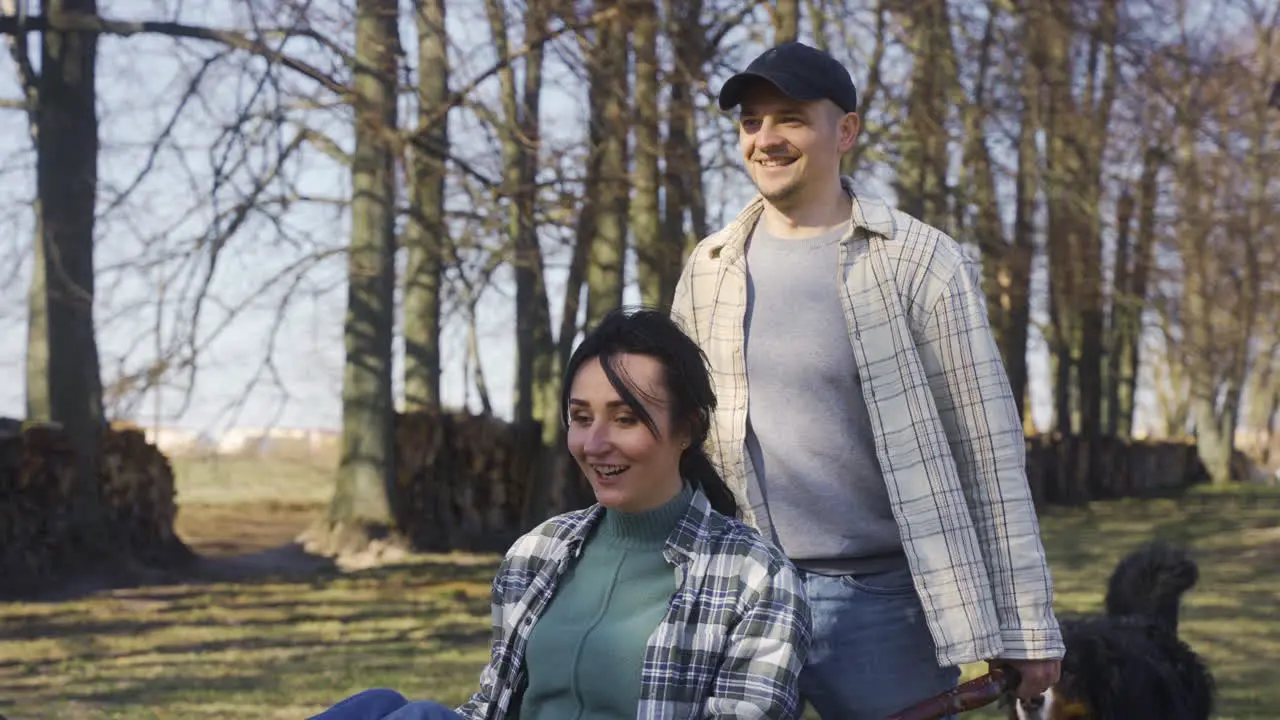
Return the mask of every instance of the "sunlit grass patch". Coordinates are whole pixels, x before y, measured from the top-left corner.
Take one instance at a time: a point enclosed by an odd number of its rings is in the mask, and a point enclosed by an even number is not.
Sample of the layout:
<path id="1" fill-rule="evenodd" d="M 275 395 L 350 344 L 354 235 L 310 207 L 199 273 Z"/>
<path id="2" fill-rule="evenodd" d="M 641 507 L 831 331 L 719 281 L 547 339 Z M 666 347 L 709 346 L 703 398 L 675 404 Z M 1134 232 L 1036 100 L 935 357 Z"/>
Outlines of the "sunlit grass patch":
<path id="1" fill-rule="evenodd" d="M 89 706 L 109 713 L 103 717 L 271 717 L 274 710 L 298 719 L 348 694 L 370 686 L 387 685 L 417 696 L 455 701 L 467 695 L 487 655 L 489 583 L 495 564 L 462 565 L 438 558 L 420 558 L 414 564 L 293 583 L 230 583 L 121 591 L 69 603 L 0 605 L 4 639 L 0 643 L 0 710 L 12 718 L 77 716 Z"/>
<path id="2" fill-rule="evenodd" d="M 400 565 L 342 575 L 330 572 L 300 581 L 272 580 L 145 588 L 113 592 L 59 604 L 16 603 L 0 605 L 0 711 L 13 720 L 48 718 L 206 719 L 279 718 L 302 719 L 345 696 L 369 687 L 393 687 L 412 697 L 459 703 L 473 690 L 489 649 L 489 586 L 498 558 L 490 556 L 422 556 Z M 1182 632 L 1210 660 L 1221 687 L 1221 718 L 1280 718 L 1280 686 L 1271 679 L 1280 644 L 1280 499 L 1205 492 L 1182 500 L 1100 502 L 1088 508 L 1051 510 L 1042 517 L 1045 541 L 1054 570 L 1060 615 L 1099 611 L 1108 574 L 1118 558 L 1152 537 L 1190 544 L 1201 567 L 1201 584 L 1187 596 Z M 968 715 L 975 719 L 1001 717 L 994 709 Z"/>
<path id="3" fill-rule="evenodd" d="M 1092 504 L 1088 509 L 1052 509 L 1042 517 L 1043 536 L 1056 582 L 1056 608 L 1060 616 L 1101 611 L 1107 579 L 1117 560 L 1141 544 L 1155 538 L 1190 546 L 1201 570 L 1200 583 L 1185 597 L 1180 633 L 1209 662 L 1220 687 L 1218 718 L 1280 718 L 1280 686 L 1273 681 L 1275 660 L 1280 658 L 1280 519 L 1280 495 L 1269 488 L 1237 488 L 1233 490 L 1199 489 L 1181 498 L 1143 501 L 1127 500 Z M 994 709 L 970 714 L 973 719 L 1004 717 Z M 982 671 L 982 666 L 965 667 L 966 678 Z"/>

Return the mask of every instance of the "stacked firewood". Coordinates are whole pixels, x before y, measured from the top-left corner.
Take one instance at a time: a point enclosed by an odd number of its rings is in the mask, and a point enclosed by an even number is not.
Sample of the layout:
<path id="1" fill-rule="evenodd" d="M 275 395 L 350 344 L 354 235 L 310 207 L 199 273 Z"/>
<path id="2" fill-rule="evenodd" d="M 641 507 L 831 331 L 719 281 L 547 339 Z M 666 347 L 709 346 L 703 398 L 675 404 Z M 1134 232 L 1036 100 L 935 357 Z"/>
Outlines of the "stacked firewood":
<path id="1" fill-rule="evenodd" d="M 396 424 L 397 478 L 393 501 L 396 522 L 416 549 L 428 551 L 493 551 L 505 549 L 521 530 L 523 516 L 541 454 L 540 426 L 518 426 L 491 416 L 455 412 L 435 413 L 418 412 L 398 415 Z"/>
<path id="2" fill-rule="evenodd" d="M 26 424 L 0 421 L 0 577 L 6 578 L 12 586 L 37 584 L 77 564 L 83 554 L 77 548 L 70 517 L 75 467 L 73 447 L 68 436 L 57 424 Z M 135 429 L 106 428 L 102 437 L 98 487 L 108 547 L 89 548 L 96 555 L 124 558 L 155 566 L 169 566 L 193 557 L 172 529 L 176 513 L 173 473 L 166 458 Z"/>
<path id="3" fill-rule="evenodd" d="M 1193 443 L 1174 441 L 1136 441 L 1110 436 L 1088 437 L 1058 434 L 1029 437 L 1027 445 L 1027 475 L 1036 503 L 1074 505 L 1099 500 L 1129 497 L 1154 497 L 1172 494 L 1208 480 L 1207 472 Z"/>
<path id="4" fill-rule="evenodd" d="M 177 513 L 175 478 L 169 461 L 157 447 L 147 441 L 143 432 L 135 428 L 118 426 L 105 431 L 102 439 L 100 468 L 102 501 L 114 541 L 128 550 L 133 558 L 150 565 L 166 566 L 189 559 L 190 551 L 173 531 Z"/>
<path id="5" fill-rule="evenodd" d="M 37 582 L 57 572 L 71 559 L 70 524 L 66 510 L 73 485 L 74 456 L 68 437 L 56 426 L 33 426 L 25 428 L 7 420 L 0 431 L 0 576 L 13 584 Z"/>

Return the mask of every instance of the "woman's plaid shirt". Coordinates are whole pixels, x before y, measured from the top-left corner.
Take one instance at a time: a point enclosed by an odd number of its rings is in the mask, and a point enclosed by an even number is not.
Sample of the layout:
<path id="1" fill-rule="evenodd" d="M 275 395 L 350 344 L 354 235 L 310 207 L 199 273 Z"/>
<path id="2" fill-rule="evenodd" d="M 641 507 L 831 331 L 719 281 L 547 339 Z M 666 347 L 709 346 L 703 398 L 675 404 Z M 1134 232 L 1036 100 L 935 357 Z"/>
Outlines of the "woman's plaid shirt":
<path id="1" fill-rule="evenodd" d="M 675 572 L 676 588 L 665 616 L 649 640 L 644 655 L 637 720 L 669 720 L 701 718 L 799 718 L 801 707 L 796 684 L 811 643 L 810 609 L 800 579 L 790 561 L 747 526 L 713 511 L 702 492 L 694 492 L 690 506 L 668 540 L 663 553 Z M 493 635 L 491 659 L 482 672 L 479 690 L 456 711 L 469 720 L 508 720 L 517 716 L 519 697 L 526 683 L 525 655 L 529 634 L 551 599 L 561 578 L 579 555 L 585 539 L 604 513 L 602 506 L 553 517 L 515 542 L 502 562 L 492 587 Z"/>

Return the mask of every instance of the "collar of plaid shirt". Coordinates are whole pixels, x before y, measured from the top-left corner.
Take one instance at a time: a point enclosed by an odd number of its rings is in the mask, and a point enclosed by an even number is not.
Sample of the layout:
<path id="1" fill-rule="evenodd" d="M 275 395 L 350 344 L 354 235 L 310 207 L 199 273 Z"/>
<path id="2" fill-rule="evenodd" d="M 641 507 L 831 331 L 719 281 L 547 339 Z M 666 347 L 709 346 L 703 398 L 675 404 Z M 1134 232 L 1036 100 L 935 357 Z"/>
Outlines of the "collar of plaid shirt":
<path id="1" fill-rule="evenodd" d="M 841 180 L 852 201 L 851 228 L 841 243 L 840 265 L 832 275 L 844 307 L 847 326 L 874 432 L 878 459 L 941 665 L 949 666 L 993 658 L 1050 658 L 1063 656 L 1060 631 L 1052 610 L 1052 585 L 1025 472 L 1025 441 L 1001 357 L 988 323 L 979 267 L 946 234 L 875 199 L 857 195 L 850 177 Z M 672 313 L 708 356 L 718 400 L 706 451 L 742 502 L 752 469 L 745 447 L 748 389 L 745 361 L 746 243 L 765 206 L 757 196 L 733 222 L 700 243 L 687 261 L 675 293 Z M 749 508 L 744 519 L 754 525 Z"/>
<path id="2" fill-rule="evenodd" d="M 664 555 L 673 568 L 677 586 L 667 613 L 651 637 L 644 653 L 638 720 L 672 720 L 709 717 L 798 718 L 801 707 L 796 684 L 810 645 L 810 610 L 798 574 L 787 559 L 746 525 L 713 512 L 705 495 L 695 489 L 689 506 L 666 543 Z M 490 661 L 481 674 L 479 691 L 456 711 L 469 720 L 502 720 L 514 712 L 524 680 L 525 652 L 530 631 L 551 600 L 560 579 L 580 554 L 585 540 L 606 511 L 598 505 L 552 518 L 515 542 L 507 554 L 493 582 L 493 645 Z"/>

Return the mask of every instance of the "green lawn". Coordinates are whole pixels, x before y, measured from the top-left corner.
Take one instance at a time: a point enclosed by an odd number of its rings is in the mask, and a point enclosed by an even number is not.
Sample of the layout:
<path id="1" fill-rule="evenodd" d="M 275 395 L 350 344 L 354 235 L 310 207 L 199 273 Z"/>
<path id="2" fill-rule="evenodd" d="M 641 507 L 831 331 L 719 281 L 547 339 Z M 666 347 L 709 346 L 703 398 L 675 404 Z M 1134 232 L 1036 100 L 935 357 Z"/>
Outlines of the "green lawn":
<path id="1" fill-rule="evenodd" d="M 174 457 L 171 462 L 175 475 L 178 502 L 182 505 L 240 505 L 264 502 L 280 502 L 314 504 L 327 502 L 332 494 L 333 476 L 332 464 L 319 459 L 304 458 L 263 460 L 244 456 L 213 456 L 193 458 Z"/>
<path id="2" fill-rule="evenodd" d="M 372 686 L 393 686 L 407 695 L 455 703 L 469 694 L 487 654 L 488 583 L 497 561 L 494 557 L 423 556 L 399 566 L 340 575 L 329 571 L 303 580 L 276 579 L 167 586 L 118 591 L 60 604 L 0 604 L 0 712 L 13 720 L 33 718 L 286 718 L 297 720 L 350 693 Z M 1188 598 L 1183 628 L 1186 638 L 1211 661 L 1221 686 L 1221 718 L 1280 718 L 1280 685 L 1272 679 L 1280 651 L 1280 495 L 1272 493 L 1260 498 L 1196 495 L 1189 499 L 1098 503 L 1088 509 L 1049 512 L 1042 520 L 1058 587 L 1060 613 L 1097 610 L 1107 572 L 1120 555 L 1152 536 L 1192 543 L 1202 567 L 1202 582 Z M 255 497 L 242 506 L 245 517 L 271 509 Z M 1000 716 L 989 712 L 971 714 L 974 719 Z M 235 513 L 224 513 L 217 522 L 228 523 Z"/>
<path id="3" fill-rule="evenodd" d="M 1041 521 L 1056 584 L 1056 606 L 1060 615 L 1100 611 L 1107 577 L 1115 562 L 1126 552 L 1154 537 L 1192 546 L 1202 574 L 1199 585 L 1186 596 L 1180 633 L 1209 662 L 1220 686 L 1219 718 L 1280 718 L 1280 686 L 1274 680 L 1274 665 L 1280 658 L 1280 493 L 1270 491 L 1244 496 L 1216 493 L 1196 493 L 1180 501 L 1120 501 L 1094 504 L 1089 510 L 1053 511 Z M 974 719 L 1004 717 L 992 711 L 969 714 Z"/>

